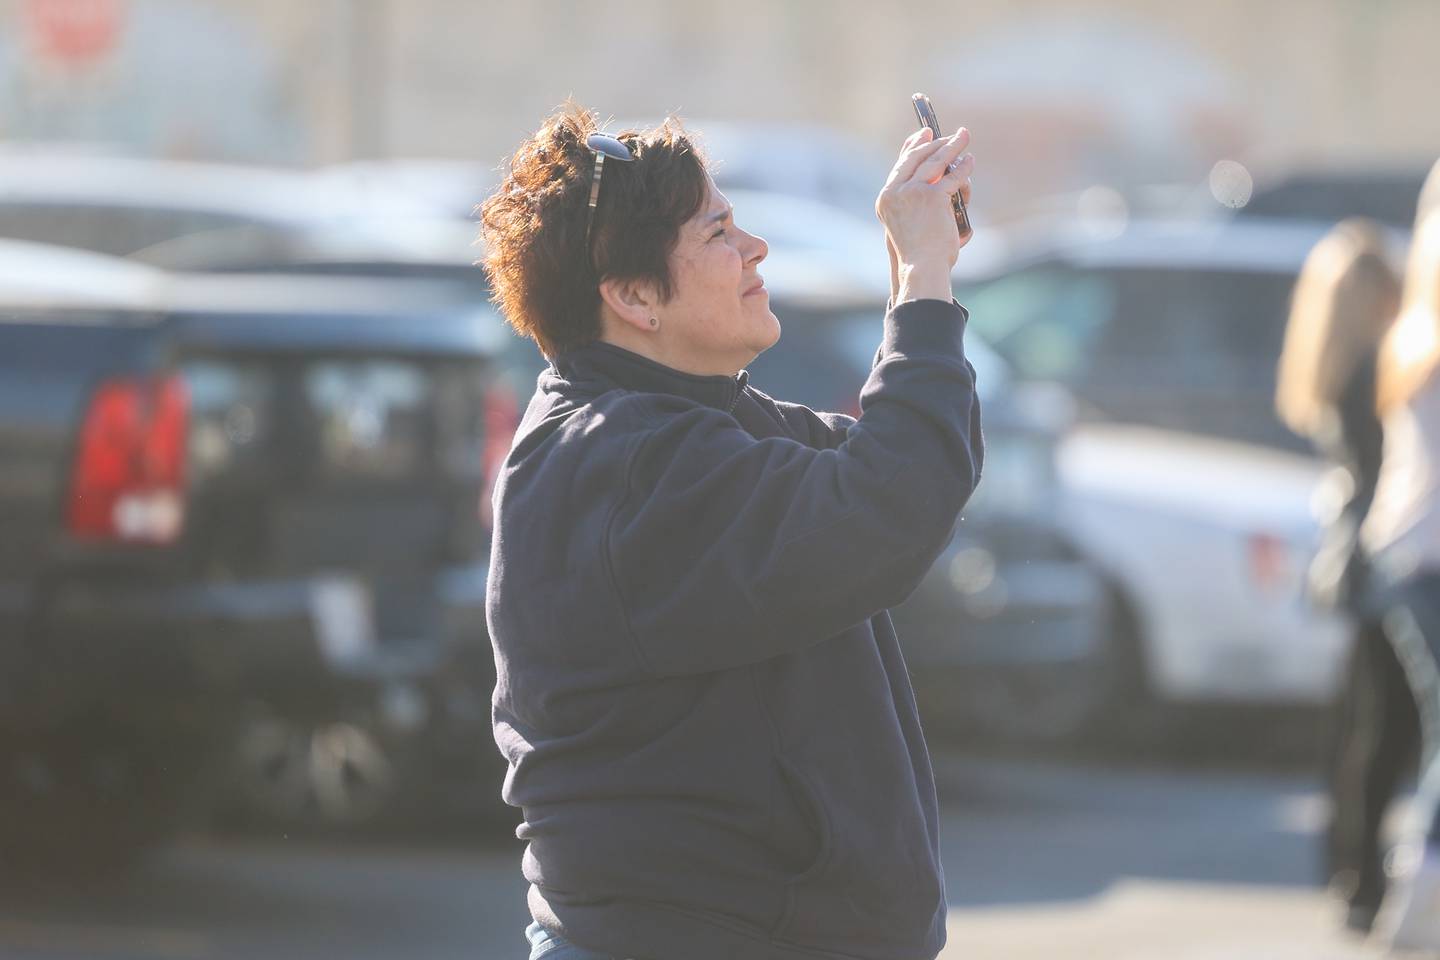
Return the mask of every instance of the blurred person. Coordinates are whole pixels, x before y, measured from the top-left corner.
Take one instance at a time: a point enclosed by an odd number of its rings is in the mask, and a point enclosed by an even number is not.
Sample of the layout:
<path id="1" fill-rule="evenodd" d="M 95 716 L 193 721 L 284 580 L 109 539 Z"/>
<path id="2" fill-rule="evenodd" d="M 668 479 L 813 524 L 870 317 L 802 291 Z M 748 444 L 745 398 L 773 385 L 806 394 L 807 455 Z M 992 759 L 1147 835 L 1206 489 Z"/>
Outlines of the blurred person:
<path id="1" fill-rule="evenodd" d="M 1391 890 L 1376 921 L 1377 936 L 1394 947 L 1440 952 L 1440 189 L 1440 166 L 1437 162 L 1424 189 L 1404 278 L 1400 315 L 1381 347 L 1377 401 L 1384 432 L 1384 454 L 1373 502 L 1362 529 L 1362 540 L 1371 557 L 1377 600 L 1385 633 L 1393 644 L 1411 686 L 1421 719 L 1421 763 L 1411 841 L 1398 861 Z"/>
<path id="2" fill-rule="evenodd" d="M 944 945 L 946 912 L 934 778 L 912 691 L 887 609 L 907 597 L 935 561 L 978 480 L 984 454 L 973 372 L 961 344 L 967 314 L 950 296 L 950 274 L 961 246 L 950 203 L 973 169 L 965 130 L 935 142 L 926 130 L 907 139 L 876 203 L 891 257 L 892 306 L 876 324 L 878 352 L 857 420 L 775 400 L 750 385 L 744 368 L 781 335 L 759 272 L 768 246 L 743 229 L 679 121 L 606 139 L 589 113 L 568 104 L 520 146 L 498 191 L 481 206 L 486 266 L 507 322 L 536 341 L 548 359 L 494 491 L 495 529 L 486 608 L 496 657 L 495 738 L 510 764 L 503 797 L 522 809 L 532 960 L 632 957 L 725 960 L 933 959 Z"/>
<path id="3" fill-rule="evenodd" d="M 1296 433 L 1309 438 L 1334 467 L 1326 479 L 1333 503 L 1309 577 L 1311 600 L 1352 619 L 1355 629 L 1339 706 L 1330 781 L 1331 819 L 1327 834 L 1327 870 L 1331 887 L 1346 901 L 1346 925 L 1362 932 L 1370 929 L 1386 888 L 1379 829 L 1415 749 L 1419 723 L 1404 671 L 1379 623 L 1364 607 L 1368 568 L 1358 535 L 1374 494 L 1382 456 L 1382 429 L 1376 410 L 1376 366 L 1380 343 L 1399 307 L 1399 277 L 1388 259 L 1384 234 L 1376 223 L 1354 218 L 1338 224 L 1310 253 L 1297 280 L 1278 370 L 1276 405 L 1281 419 Z"/>

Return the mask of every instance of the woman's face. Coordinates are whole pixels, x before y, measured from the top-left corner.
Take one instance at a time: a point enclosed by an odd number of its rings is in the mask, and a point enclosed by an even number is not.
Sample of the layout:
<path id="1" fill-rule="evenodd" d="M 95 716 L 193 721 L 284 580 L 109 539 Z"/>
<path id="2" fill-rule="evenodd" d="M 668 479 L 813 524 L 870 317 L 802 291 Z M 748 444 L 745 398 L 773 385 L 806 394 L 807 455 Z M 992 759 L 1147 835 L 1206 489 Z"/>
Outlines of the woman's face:
<path id="1" fill-rule="evenodd" d="M 735 374 L 778 340 L 781 328 L 769 305 L 769 294 L 757 269 L 769 251 L 764 240 L 739 228 L 734 221 L 732 208 L 711 180 L 706 203 L 695 217 L 682 226 L 676 246 L 668 258 L 673 282 L 673 297 L 654 311 L 674 366 L 704 374 Z"/>

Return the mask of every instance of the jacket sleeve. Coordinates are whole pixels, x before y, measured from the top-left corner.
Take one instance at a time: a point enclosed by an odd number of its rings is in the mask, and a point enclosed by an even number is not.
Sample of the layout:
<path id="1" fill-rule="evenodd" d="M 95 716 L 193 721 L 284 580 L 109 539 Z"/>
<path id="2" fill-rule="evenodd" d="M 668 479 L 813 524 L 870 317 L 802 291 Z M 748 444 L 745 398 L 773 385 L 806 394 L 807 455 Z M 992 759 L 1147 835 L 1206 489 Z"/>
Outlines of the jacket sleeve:
<path id="1" fill-rule="evenodd" d="M 837 413 L 818 412 L 802 405 L 779 401 L 772 401 L 782 417 L 796 434 L 805 438 L 807 445 L 819 449 L 832 449 L 838 447 L 847 439 L 849 430 L 857 421 L 853 417 Z"/>
<path id="2" fill-rule="evenodd" d="M 724 412 L 666 398 L 649 407 L 652 420 L 629 459 L 625 487 L 607 526 L 605 558 L 641 663 L 659 676 L 701 672 L 759 662 L 824 640 L 902 601 L 916 587 L 949 538 L 956 518 L 978 482 L 983 457 L 976 410 L 974 375 L 962 352 L 965 313 L 958 305 L 931 300 L 903 304 L 886 316 L 884 358 L 873 371 L 861 395 L 861 415 L 833 448 L 819 449 L 783 437 L 755 440 Z"/>

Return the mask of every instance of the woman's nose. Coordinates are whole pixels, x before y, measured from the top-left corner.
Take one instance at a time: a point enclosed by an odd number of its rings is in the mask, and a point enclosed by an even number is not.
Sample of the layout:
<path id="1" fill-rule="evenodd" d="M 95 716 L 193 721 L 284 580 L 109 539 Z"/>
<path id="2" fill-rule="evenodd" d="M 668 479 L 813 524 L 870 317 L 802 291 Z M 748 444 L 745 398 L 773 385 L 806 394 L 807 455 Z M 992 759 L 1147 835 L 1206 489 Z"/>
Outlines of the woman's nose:
<path id="1" fill-rule="evenodd" d="M 762 238 L 756 235 L 746 233 L 749 240 L 750 249 L 747 252 L 747 262 L 758 264 L 768 256 L 768 243 Z"/>

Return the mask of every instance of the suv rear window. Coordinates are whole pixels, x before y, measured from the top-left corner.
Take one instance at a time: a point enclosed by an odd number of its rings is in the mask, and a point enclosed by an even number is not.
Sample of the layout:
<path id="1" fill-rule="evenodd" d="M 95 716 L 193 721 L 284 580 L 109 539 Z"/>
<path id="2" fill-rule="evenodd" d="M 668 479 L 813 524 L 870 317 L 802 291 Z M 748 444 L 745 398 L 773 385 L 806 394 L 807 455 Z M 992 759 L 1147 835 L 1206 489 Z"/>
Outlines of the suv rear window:
<path id="1" fill-rule="evenodd" d="M 1280 424 L 1273 411 L 1275 374 L 1294 278 L 1287 274 L 1146 268 L 1082 270 L 1052 263 L 1016 272 L 958 293 L 971 313 L 970 326 L 1026 379 L 1059 381 L 1072 388 L 1094 416 L 1109 421 L 1147 425 L 1294 450 L 1307 446 Z"/>
<path id="2" fill-rule="evenodd" d="M 93 206 L 36 203 L 0 204 L 0 236 L 82 249 L 117 256 L 125 256 L 154 245 L 184 236 L 247 225 L 251 222 L 238 217 L 200 211 L 93 205 Z"/>

